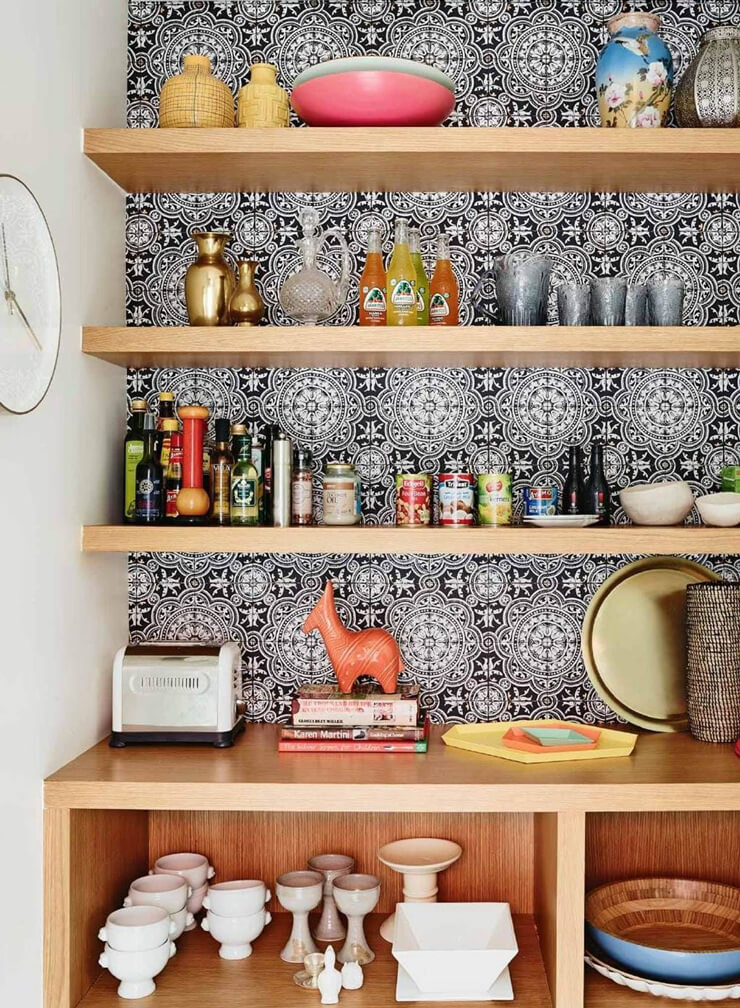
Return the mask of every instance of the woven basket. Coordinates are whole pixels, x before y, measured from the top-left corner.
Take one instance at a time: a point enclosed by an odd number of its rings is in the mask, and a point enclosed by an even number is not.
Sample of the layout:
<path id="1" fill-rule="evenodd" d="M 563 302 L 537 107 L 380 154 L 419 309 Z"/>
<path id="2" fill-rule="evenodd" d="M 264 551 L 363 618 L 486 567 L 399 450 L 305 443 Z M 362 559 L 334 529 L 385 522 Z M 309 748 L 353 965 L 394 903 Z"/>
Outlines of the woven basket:
<path id="1" fill-rule="evenodd" d="M 703 741 L 719 743 L 733 743 L 740 737 L 740 583 L 716 582 L 689 584 L 686 590 L 687 663 L 687 705 L 690 730 L 693 736 Z"/>
<path id="2" fill-rule="evenodd" d="M 234 127 L 234 101 L 232 93 L 225 83 L 211 74 L 210 58 L 195 53 L 184 56 L 183 73 L 165 81 L 160 93 L 159 128 L 215 128 Z"/>

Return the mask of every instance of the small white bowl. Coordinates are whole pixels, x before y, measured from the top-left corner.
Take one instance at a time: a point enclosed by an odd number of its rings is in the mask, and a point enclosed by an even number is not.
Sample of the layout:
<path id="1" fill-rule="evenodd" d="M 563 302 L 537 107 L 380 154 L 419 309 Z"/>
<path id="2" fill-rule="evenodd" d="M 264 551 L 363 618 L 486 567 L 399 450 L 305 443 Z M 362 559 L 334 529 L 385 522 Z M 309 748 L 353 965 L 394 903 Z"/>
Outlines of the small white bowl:
<path id="1" fill-rule="evenodd" d="M 176 954 L 176 946 L 169 939 L 157 948 L 139 951 L 122 951 L 111 948 L 107 943 L 99 958 L 99 965 L 105 968 L 121 982 L 118 988 L 118 996 L 125 999 L 136 999 L 146 997 L 155 991 L 154 979 L 165 967 L 170 958 Z"/>
<path id="2" fill-rule="evenodd" d="M 701 496 L 696 499 L 697 509 L 704 524 L 709 526 L 724 527 L 732 527 L 740 524 L 740 493 L 728 492 L 724 492 Z"/>
<path id="3" fill-rule="evenodd" d="M 185 879 L 194 891 L 204 886 L 215 874 L 215 870 L 209 863 L 205 856 L 197 853 L 188 852 L 165 855 L 156 860 L 154 867 L 149 874 L 165 874 L 179 876 Z"/>
<path id="4" fill-rule="evenodd" d="M 169 915 L 174 924 L 175 928 L 169 937 L 173 941 L 178 939 L 186 929 L 192 930 L 195 926 L 194 915 L 189 911 L 184 907 L 174 913 Z"/>
<path id="5" fill-rule="evenodd" d="M 247 958 L 252 952 L 252 942 L 261 934 L 264 928 L 272 920 L 270 912 L 263 909 L 251 915 L 222 917 L 209 910 L 201 922 L 202 929 L 210 934 L 220 945 L 219 954 L 221 958 L 232 960 Z"/>
<path id="6" fill-rule="evenodd" d="M 628 516 L 634 524 L 648 526 L 669 526 L 681 524 L 690 512 L 694 503 L 694 497 L 689 485 L 682 481 L 667 481 L 648 484 L 637 484 L 621 490 L 619 494 L 621 505 Z"/>
<path id="7" fill-rule="evenodd" d="M 233 880 L 210 885 L 203 901 L 203 907 L 207 910 L 211 910 L 220 916 L 245 916 L 258 912 L 272 896 L 264 882 L 257 880 Z"/>
<path id="8" fill-rule="evenodd" d="M 137 951 L 154 949 L 160 946 L 169 939 L 175 929 L 175 925 L 166 910 L 160 907 L 144 906 L 132 906 L 116 910 L 109 915 L 104 926 L 98 931 L 98 938 L 117 951 Z"/>
<path id="9" fill-rule="evenodd" d="M 192 896 L 192 889 L 185 879 L 180 876 L 164 874 L 157 874 L 140 877 L 131 883 L 128 894 L 124 901 L 124 906 L 140 906 L 145 905 L 161 907 L 171 914 L 175 913 L 185 906 L 186 901 Z"/>

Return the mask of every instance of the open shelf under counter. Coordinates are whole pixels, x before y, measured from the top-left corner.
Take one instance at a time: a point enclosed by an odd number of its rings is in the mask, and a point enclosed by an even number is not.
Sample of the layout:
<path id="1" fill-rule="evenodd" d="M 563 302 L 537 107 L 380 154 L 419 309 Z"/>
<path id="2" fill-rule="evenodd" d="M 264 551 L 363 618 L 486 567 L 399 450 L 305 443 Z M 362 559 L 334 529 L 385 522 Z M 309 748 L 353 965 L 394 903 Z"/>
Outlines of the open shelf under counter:
<path id="1" fill-rule="evenodd" d="M 126 367 L 498 367 L 740 367 L 740 327 L 532 327 L 481 326 L 384 328 L 324 326 L 274 327 L 85 327 L 81 343 L 84 353 Z"/>
<path id="2" fill-rule="evenodd" d="M 293 974 L 302 967 L 282 962 L 278 954 L 290 931 L 290 914 L 278 913 L 254 944 L 254 951 L 247 960 L 226 961 L 219 958 L 217 942 L 200 930 L 184 934 L 177 942 L 178 952 L 155 982 L 157 986 L 155 996 L 157 1008 L 216 1008 L 254 1004 L 269 1008 L 296 1005 L 305 998 L 307 1003 L 318 1004 L 318 994 L 299 990 L 293 982 Z M 532 1008 L 551 1008 L 552 1004 L 533 917 L 515 914 L 514 921 L 519 951 L 509 967 L 516 1004 Z M 377 958 L 364 969 L 365 985 L 358 991 L 341 991 L 341 1003 L 350 1008 L 386 1008 L 394 1004 L 398 963 L 391 955 L 390 946 L 377 932 L 384 915 L 374 914 L 366 918 L 366 936 Z M 116 994 L 117 982 L 105 970 L 79 1004 L 79 1008 L 115 1008 L 121 1003 Z M 444 1002 L 451 1008 L 468 1008 L 469 1002 Z M 336 952 L 342 943 L 335 943 Z"/>
<path id="3" fill-rule="evenodd" d="M 615 192 L 694 192 L 737 191 L 740 178 L 740 137 L 736 131 L 719 129 L 608 130 L 597 128 L 514 127 L 500 128 L 361 128 L 219 129 L 85 129 L 84 153 L 127 192 L 378 191 Z"/>
<path id="4" fill-rule="evenodd" d="M 730 747 L 699 743 L 687 734 L 642 734 L 631 757 L 555 763 L 535 767 L 444 746 L 441 740 L 443 726 L 433 726 L 428 754 L 354 754 L 350 757 L 327 753 L 277 753 L 278 727 L 252 723 L 232 749 L 215 751 L 209 747 L 167 747 L 135 746 L 117 751 L 103 741 L 59 770 L 45 781 L 45 801 L 47 808 L 232 810 L 356 812 L 562 812 L 699 809 L 730 810 L 740 808 L 740 763 Z"/>
<path id="5" fill-rule="evenodd" d="M 258 527 L 91 525 L 82 529 L 82 547 L 85 552 L 224 553 L 406 555 L 533 555 L 621 555 L 638 554 L 657 555 L 740 554 L 740 528 L 721 529 L 698 526 L 656 527 L 618 526 L 577 529 L 547 529 L 524 526 L 448 529 L 438 527 L 412 528 L 393 526 L 322 526 L 282 528 Z"/>

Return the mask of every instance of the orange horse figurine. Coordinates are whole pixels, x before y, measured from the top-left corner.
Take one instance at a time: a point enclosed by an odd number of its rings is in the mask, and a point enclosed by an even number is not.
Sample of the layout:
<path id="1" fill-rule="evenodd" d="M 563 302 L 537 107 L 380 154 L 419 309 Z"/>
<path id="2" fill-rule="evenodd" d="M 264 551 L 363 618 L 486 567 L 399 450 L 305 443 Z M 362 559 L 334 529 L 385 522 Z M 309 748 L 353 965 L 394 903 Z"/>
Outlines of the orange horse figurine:
<path id="1" fill-rule="evenodd" d="M 394 638 L 383 628 L 371 628 L 352 632 L 342 624 L 335 607 L 333 583 L 329 580 L 319 601 L 303 624 L 303 631 L 308 634 L 316 628 L 320 631 L 342 693 L 349 693 L 359 676 L 370 676 L 378 682 L 385 693 L 395 693 L 398 676 L 403 669 L 399 648 Z"/>

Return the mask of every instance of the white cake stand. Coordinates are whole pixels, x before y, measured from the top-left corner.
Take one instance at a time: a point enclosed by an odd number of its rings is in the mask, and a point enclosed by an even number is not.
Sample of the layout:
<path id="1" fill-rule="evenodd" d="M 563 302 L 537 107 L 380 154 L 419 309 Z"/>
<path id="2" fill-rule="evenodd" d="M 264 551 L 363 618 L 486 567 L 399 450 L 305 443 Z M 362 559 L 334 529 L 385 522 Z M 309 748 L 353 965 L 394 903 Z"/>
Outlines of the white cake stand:
<path id="1" fill-rule="evenodd" d="M 456 842 L 435 838 L 409 838 L 388 843 L 379 850 L 378 857 L 382 864 L 403 875 L 403 890 L 404 902 L 436 902 L 438 890 L 437 883 L 437 875 L 458 860 L 462 853 L 462 848 Z M 392 942 L 394 937 L 395 921 L 395 912 L 381 924 L 380 934 L 386 941 Z"/>

